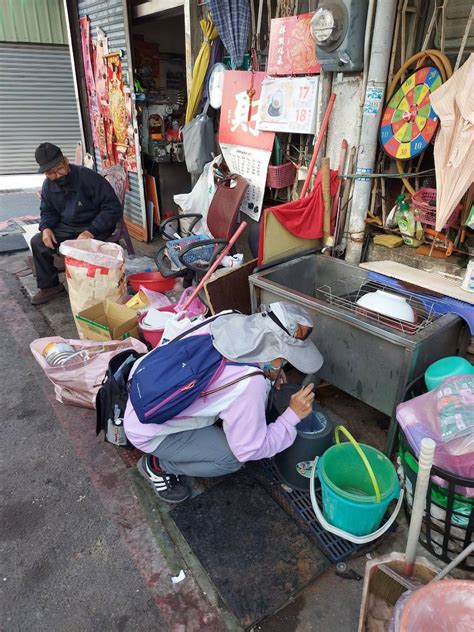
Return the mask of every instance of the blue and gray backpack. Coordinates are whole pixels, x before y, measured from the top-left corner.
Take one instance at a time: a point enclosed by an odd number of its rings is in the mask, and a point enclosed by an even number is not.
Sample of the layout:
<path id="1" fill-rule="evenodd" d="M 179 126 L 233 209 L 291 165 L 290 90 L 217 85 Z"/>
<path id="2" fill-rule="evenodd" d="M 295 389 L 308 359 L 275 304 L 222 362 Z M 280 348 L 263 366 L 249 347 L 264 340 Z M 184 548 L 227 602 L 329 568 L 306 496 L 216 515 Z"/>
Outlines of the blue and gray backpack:
<path id="1" fill-rule="evenodd" d="M 153 350 L 141 360 L 129 383 L 129 396 L 135 412 L 140 422 L 145 423 L 163 424 L 177 416 L 199 398 L 216 392 L 255 375 L 263 375 L 262 371 L 252 372 L 214 390 L 208 390 L 221 374 L 226 366 L 243 364 L 226 360 L 214 346 L 212 336 L 208 334 L 189 335 L 204 324 L 209 324 L 208 320 L 193 329 L 189 330 L 169 343 Z"/>

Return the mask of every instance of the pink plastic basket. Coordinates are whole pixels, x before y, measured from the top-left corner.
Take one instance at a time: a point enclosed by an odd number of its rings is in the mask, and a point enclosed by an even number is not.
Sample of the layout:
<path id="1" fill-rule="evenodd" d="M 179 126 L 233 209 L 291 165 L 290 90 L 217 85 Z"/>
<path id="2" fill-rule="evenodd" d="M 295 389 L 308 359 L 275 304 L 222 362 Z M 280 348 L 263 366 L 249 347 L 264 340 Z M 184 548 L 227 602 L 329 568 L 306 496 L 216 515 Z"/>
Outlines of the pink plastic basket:
<path id="1" fill-rule="evenodd" d="M 435 226 L 436 222 L 436 189 L 428 188 L 423 188 L 412 195 L 412 202 L 414 210 L 415 219 L 424 224 Z M 444 226 L 449 227 L 453 225 L 456 221 L 460 212 L 462 205 L 458 204 Z"/>
<path id="2" fill-rule="evenodd" d="M 296 173 L 296 167 L 292 162 L 288 161 L 281 165 L 269 165 L 267 175 L 266 186 L 271 188 L 278 189 L 284 188 L 293 185 Z"/>

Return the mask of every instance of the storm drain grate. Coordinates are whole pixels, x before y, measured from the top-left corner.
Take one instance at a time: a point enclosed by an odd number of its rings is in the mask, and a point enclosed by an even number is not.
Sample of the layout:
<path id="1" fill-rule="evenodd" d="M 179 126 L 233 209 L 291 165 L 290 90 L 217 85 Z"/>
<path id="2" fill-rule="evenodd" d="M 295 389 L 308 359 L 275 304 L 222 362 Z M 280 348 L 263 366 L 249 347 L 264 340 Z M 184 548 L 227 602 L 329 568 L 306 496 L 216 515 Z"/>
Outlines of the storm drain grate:
<path id="1" fill-rule="evenodd" d="M 296 521 L 304 532 L 315 541 L 319 548 L 330 561 L 336 563 L 346 559 L 355 553 L 360 553 L 366 550 L 366 547 L 356 545 L 324 530 L 316 518 L 312 507 L 309 493 L 293 490 L 289 491 L 274 465 L 273 461 L 268 458 L 257 463 L 249 469 L 258 479 L 272 496 Z M 316 493 L 318 501 L 321 505 L 321 493 L 318 489 Z"/>

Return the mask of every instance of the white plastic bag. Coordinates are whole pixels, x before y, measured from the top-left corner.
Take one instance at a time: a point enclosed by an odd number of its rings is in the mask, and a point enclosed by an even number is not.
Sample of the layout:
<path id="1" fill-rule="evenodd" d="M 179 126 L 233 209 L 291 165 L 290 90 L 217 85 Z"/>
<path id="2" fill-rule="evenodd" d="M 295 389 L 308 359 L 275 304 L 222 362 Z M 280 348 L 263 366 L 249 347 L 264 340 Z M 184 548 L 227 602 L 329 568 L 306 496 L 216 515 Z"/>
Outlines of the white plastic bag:
<path id="1" fill-rule="evenodd" d="M 220 155 L 213 160 L 205 165 L 203 171 L 194 187 L 190 193 L 174 195 L 173 200 L 184 213 L 199 213 L 203 215 L 203 219 L 194 227 L 194 233 L 206 234 L 212 237 L 207 225 L 207 215 L 210 204 L 217 188 L 214 181 L 214 166 L 218 166 L 222 160 L 222 156 Z"/>
<path id="2" fill-rule="evenodd" d="M 76 315 L 80 312 L 101 302 L 108 299 L 116 303 L 124 303 L 127 299 L 127 289 L 125 273 L 123 248 L 118 244 L 99 241 L 92 239 L 85 239 L 81 240 L 69 240 L 62 243 L 59 252 L 65 256 L 66 275 L 71 308 L 80 337 L 82 337 L 81 331 L 77 324 Z"/>
<path id="3" fill-rule="evenodd" d="M 84 340 L 65 339 L 61 337 L 47 337 L 34 340 L 29 346 L 36 360 L 54 386 L 56 398 L 60 403 L 89 408 L 95 408 L 96 394 L 101 385 L 111 358 L 119 352 L 132 349 L 140 353 L 147 353 L 147 348 L 143 343 L 132 337 L 122 341 L 113 341 L 103 342 Z M 84 352 L 82 356 L 78 356 L 63 366 L 52 366 L 48 363 L 43 355 L 43 351 L 51 343 L 64 343 L 72 346 L 75 350 Z"/>
<path id="4" fill-rule="evenodd" d="M 180 314 L 176 314 L 176 316 L 168 321 L 165 326 L 163 335 L 159 346 L 166 344 L 192 327 L 197 325 L 205 320 L 204 316 L 200 316 L 192 320 L 185 316 L 184 312 Z"/>

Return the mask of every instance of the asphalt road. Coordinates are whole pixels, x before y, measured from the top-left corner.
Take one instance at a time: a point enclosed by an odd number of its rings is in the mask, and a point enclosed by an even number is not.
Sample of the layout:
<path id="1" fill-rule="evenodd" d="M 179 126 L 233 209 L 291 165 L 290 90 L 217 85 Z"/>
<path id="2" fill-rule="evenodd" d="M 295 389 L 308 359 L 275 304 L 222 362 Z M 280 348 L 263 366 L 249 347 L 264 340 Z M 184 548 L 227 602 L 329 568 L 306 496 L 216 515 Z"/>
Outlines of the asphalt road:
<path id="1" fill-rule="evenodd" d="M 0 444 L 0 531 L 1 535 L 0 554 L 0 609 L 2 613 L 0 627 L 1 631 L 40 630 L 166 630 L 158 611 L 143 579 L 133 563 L 117 529 L 93 488 L 88 475 L 58 422 L 46 392 L 50 386 L 43 378 L 29 350 L 28 339 L 45 333 L 38 318 L 35 326 L 23 312 L 24 318 L 12 320 L 11 295 L 4 288 L 0 315 L 1 349 L 0 361 L 3 394 L 2 437 Z M 84 423 L 82 411 L 77 408 L 77 422 Z M 76 409 L 69 409 L 74 418 Z"/>
<path id="2" fill-rule="evenodd" d="M 36 194 L 36 191 L 23 191 L 0 191 L 0 221 L 4 221 L 13 218 L 28 215 L 39 215 L 39 200 Z"/>

